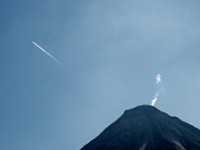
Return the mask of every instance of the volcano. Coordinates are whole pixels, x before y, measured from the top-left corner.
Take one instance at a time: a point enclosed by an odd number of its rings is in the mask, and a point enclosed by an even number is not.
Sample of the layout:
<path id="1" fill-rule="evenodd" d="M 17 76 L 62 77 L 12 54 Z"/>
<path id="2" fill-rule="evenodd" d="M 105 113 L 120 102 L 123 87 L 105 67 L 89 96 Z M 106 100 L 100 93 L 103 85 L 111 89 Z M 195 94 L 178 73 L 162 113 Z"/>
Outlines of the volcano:
<path id="1" fill-rule="evenodd" d="M 81 150 L 200 150 L 200 130 L 176 117 L 171 116 L 150 105 L 142 105 L 125 111 L 122 116 L 109 126 L 98 136 L 90 142 L 84 146 Z"/>

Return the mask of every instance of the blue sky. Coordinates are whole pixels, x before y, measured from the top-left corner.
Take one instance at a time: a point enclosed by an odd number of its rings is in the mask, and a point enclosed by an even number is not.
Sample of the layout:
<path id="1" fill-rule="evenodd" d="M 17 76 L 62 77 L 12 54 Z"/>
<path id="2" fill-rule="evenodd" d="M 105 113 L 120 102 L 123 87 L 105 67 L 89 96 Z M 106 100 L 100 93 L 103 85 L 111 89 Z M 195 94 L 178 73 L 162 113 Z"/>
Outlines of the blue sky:
<path id="1" fill-rule="evenodd" d="M 79 149 L 95 137 L 106 127 L 120 116 L 124 110 L 143 104 L 150 104 L 156 89 L 155 80 L 157 72 L 162 75 L 162 85 L 163 89 L 156 103 L 156 107 L 193 125 L 200 128 L 199 114 L 200 98 L 200 21 L 199 17 L 200 11 L 200 2 L 196 0 L 191 1 L 187 0 L 143 0 L 139 1 L 133 0 L 95 0 L 91 1 L 87 0 L 50 0 L 36 1 L 28 0 L 0 0 L 0 77 L 0 149 L 7 150 L 44 150 L 67 149 L 74 150 Z M 69 67 L 69 71 L 65 69 L 46 55 L 42 51 L 32 44 L 33 40 Z"/>

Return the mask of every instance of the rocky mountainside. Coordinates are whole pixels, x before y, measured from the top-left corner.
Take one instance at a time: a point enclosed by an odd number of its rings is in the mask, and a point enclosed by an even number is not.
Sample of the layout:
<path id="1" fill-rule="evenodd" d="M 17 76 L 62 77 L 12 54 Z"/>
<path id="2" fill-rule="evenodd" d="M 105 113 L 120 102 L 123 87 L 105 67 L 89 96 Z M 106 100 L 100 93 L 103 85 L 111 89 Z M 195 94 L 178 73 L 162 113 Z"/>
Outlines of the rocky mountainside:
<path id="1" fill-rule="evenodd" d="M 152 106 L 146 105 L 142 105 L 129 110 L 126 110 L 121 117 L 109 126 L 98 136 L 90 142 L 84 146 L 81 150 L 200 150 L 200 130 L 187 123 L 182 121 L 176 117 L 172 117 L 165 113 Z"/>

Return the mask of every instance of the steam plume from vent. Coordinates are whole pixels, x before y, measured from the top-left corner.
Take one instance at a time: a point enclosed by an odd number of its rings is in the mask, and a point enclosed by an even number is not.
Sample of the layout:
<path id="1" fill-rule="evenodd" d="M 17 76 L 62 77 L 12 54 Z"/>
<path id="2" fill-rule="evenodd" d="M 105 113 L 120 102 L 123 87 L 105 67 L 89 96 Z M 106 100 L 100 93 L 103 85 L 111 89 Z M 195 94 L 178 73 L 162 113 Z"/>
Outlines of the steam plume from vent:
<path id="1" fill-rule="evenodd" d="M 158 87 L 160 87 L 158 85 L 162 82 L 161 77 L 160 73 L 159 75 L 158 73 L 156 77 L 156 82 L 157 90 L 151 102 L 151 105 L 154 106 L 155 106 L 155 105 L 157 101 L 159 96 L 160 90 Z"/>

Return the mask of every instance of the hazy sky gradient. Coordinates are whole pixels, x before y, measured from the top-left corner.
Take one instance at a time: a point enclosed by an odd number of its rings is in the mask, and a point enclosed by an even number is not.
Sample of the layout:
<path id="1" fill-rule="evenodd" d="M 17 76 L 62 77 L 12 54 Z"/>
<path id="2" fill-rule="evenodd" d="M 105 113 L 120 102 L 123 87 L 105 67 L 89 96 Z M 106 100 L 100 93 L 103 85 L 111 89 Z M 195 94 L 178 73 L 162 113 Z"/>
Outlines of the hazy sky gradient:
<path id="1" fill-rule="evenodd" d="M 42 0 L 20 0 L 16 1 L 10 0 L 0 0 L 0 72 L 0 149 L 5 150 L 68 150 L 74 150 L 79 149 L 95 137 L 106 127 L 120 116 L 126 109 L 143 104 L 150 104 L 156 90 L 155 79 L 157 73 L 162 74 L 162 91 L 159 96 L 156 107 L 170 114 L 178 117 L 200 128 L 199 116 L 200 112 L 200 60 L 200 0 L 194 0 L 114 0 Z M 33 45 L 32 41 L 38 43 L 55 57 L 69 67 L 69 72 L 54 61 Z"/>

